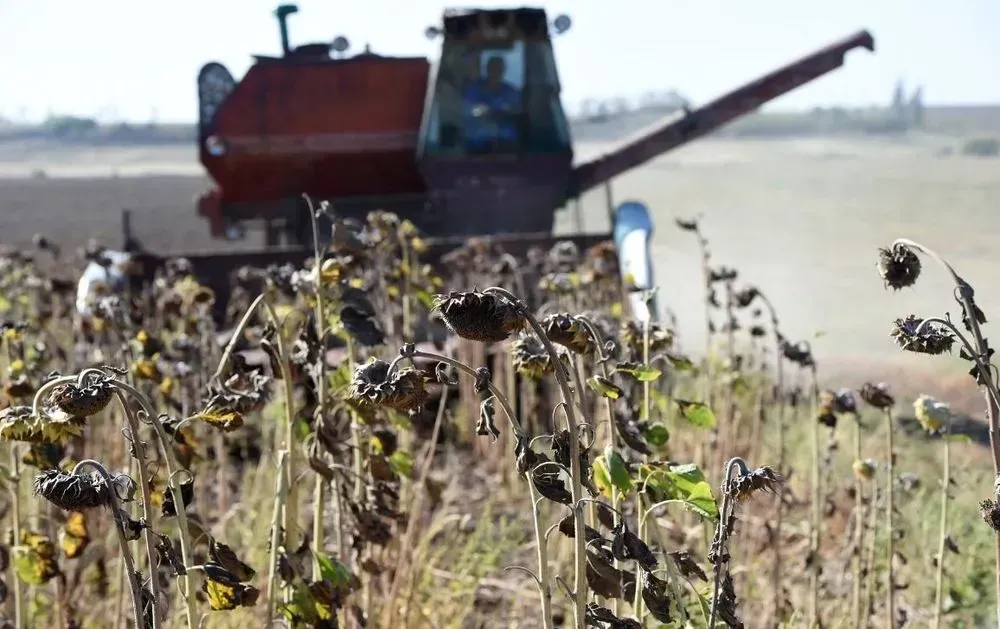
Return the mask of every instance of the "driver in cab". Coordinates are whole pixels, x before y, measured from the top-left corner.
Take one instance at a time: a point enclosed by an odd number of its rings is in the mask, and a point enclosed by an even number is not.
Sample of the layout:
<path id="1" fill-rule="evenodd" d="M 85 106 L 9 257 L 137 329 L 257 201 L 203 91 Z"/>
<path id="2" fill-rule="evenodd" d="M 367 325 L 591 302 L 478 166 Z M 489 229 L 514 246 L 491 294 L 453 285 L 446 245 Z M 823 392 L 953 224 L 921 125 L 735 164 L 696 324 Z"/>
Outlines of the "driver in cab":
<path id="1" fill-rule="evenodd" d="M 506 69 L 505 60 L 501 57 L 491 57 L 486 64 L 486 76 L 469 83 L 463 90 L 464 110 L 464 136 L 466 147 L 472 152 L 488 152 L 497 145 L 516 145 L 518 141 L 518 132 L 515 113 L 520 103 L 520 91 L 504 80 Z"/>

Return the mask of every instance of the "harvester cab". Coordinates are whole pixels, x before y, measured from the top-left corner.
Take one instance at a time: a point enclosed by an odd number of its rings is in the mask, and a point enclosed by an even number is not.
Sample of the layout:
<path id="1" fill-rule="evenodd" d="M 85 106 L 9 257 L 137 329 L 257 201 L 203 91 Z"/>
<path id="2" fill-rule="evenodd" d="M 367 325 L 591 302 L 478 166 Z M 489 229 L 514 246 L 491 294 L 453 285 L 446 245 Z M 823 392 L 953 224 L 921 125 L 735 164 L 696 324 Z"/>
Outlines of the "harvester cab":
<path id="1" fill-rule="evenodd" d="M 436 220 L 448 225 L 449 236 L 509 233 L 551 233 L 556 209 L 564 204 L 572 170 L 573 148 L 567 117 L 561 102 L 559 77 L 551 37 L 568 31 L 570 18 L 561 15 L 550 24 L 544 9 L 522 9 L 454 10 L 445 12 L 440 26 L 427 28 L 427 36 L 441 39 L 440 57 L 432 73 L 420 133 L 417 162 L 429 190 Z"/>

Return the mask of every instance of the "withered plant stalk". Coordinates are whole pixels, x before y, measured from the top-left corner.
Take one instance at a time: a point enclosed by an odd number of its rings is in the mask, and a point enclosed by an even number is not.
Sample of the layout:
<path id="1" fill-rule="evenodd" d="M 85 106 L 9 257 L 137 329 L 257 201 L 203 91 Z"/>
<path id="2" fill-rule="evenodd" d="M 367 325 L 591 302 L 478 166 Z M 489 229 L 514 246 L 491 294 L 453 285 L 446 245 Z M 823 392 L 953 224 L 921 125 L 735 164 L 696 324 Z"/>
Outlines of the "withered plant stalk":
<path id="1" fill-rule="evenodd" d="M 143 520 L 149 524 L 152 520 L 152 514 L 149 481 L 147 477 L 146 460 L 144 449 L 145 444 L 139 437 L 139 422 L 128 405 L 128 401 L 119 390 L 115 394 L 127 423 L 132 449 L 132 453 L 139 482 Z M 143 529 L 143 534 L 150 574 L 155 575 L 157 565 L 154 534 L 149 526 Z M 151 578 L 150 583 L 151 598 L 153 603 L 152 617 L 154 629 L 158 626 L 158 593 L 157 578 Z"/>
<path id="2" fill-rule="evenodd" d="M 571 493 L 573 505 L 575 554 L 574 563 L 574 609 L 576 629 L 585 629 L 586 621 L 586 608 L 588 596 L 586 577 L 586 536 L 583 509 L 582 468 L 580 458 L 579 429 L 580 424 L 576 414 L 574 397 L 572 393 L 566 368 L 544 330 L 527 306 L 522 301 L 505 289 L 498 287 L 485 289 L 484 293 L 497 295 L 509 301 L 518 309 L 545 347 L 554 366 L 554 370 L 562 395 L 569 433 L 571 468 Z"/>
<path id="3" fill-rule="evenodd" d="M 894 566 L 894 464 L 893 417 L 891 407 L 884 409 L 886 429 L 887 465 L 886 492 L 886 532 L 887 536 L 886 547 L 887 574 L 886 579 L 886 601 L 887 609 L 886 626 L 891 629 L 895 626 L 895 599 Z"/>
<path id="4" fill-rule="evenodd" d="M 809 581 L 810 592 L 809 615 L 809 629 L 818 626 L 820 618 L 819 601 L 819 585 L 821 564 L 819 554 L 820 541 L 822 534 L 822 509 L 823 493 L 821 485 L 820 458 L 820 433 L 818 417 L 818 403 L 819 391 L 816 368 L 813 364 L 810 373 L 810 418 L 809 422 L 811 437 L 811 508 L 810 531 L 810 553 L 811 559 Z"/>
<path id="5" fill-rule="evenodd" d="M 327 413 L 326 350 L 326 327 L 324 289 L 324 284 L 322 271 L 323 255 L 319 239 L 319 228 L 317 212 L 308 194 L 304 196 L 310 215 L 313 241 L 315 278 L 315 306 L 314 310 L 316 333 L 319 345 L 319 359 L 316 368 L 316 390 L 317 402 L 320 418 Z M 320 474 L 316 474 L 313 499 L 314 507 L 312 532 L 314 557 L 313 566 L 313 581 L 320 580 L 320 568 L 319 557 L 325 550 L 325 536 L 323 522 L 323 510 L 326 479 Z"/>
<path id="6" fill-rule="evenodd" d="M 21 510 L 20 487 L 20 457 L 17 444 L 10 443 L 10 471 L 9 488 L 11 499 L 11 513 L 14 544 L 21 544 Z M 23 597 L 21 580 L 16 569 L 11 571 L 13 586 L 13 604 L 16 629 L 23 629 L 24 623 L 22 604 Z"/>
<path id="7" fill-rule="evenodd" d="M 277 521 L 272 521 L 272 528 L 279 527 L 280 531 L 279 544 L 285 547 L 289 546 L 291 524 L 288 519 L 297 513 L 295 500 L 294 485 L 290 479 L 294 478 L 295 469 L 294 462 L 294 397 L 290 366 L 283 327 L 267 297 L 267 292 L 263 292 L 252 301 L 234 331 L 231 339 L 224 351 L 212 380 L 221 381 L 236 344 L 258 307 L 263 307 L 275 328 L 276 349 L 278 356 L 280 374 L 283 383 L 284 429 L 284 442 L 277 454 L 277 461 L 287 469 L 278 468 L 279 479 L 284 476 L 289 480 L 281 485 L 282 491 L 275 498 L 275 512 L 280 514 Z M 273 603 L 274 587 L 270 578 L 267 587 L 269 604 Z M 276 560 L 276 546 L 272 544 L 272 559 Z M 269 575 L 273 577 L 274 566 L 269 566 Z M 162 427 L 157 423 L 158 434 L 162 432 Z M 161 441 L 166 449 L 166 442 L 161 435 Z M 179 519 L 183 509 L 179 509 Z M 275 533 L 272 529 L 272 540 Z M 269 611 L 273 611 L 273 604 Z"/>
<path id="8" fill-rule="evenodd" d="M 267 617 L 273 619 L 277 595 L 277 577 L 278 556 L 281 543 L 281 515 L 284 510 L 287 491 L 287 480 L 285 459 L 289 453 L 282 450 L 277 453 L 276 470 L 276 484 L 275 489 L 276 497 L 272 514 L 267 589 Z"/>
<path id="9" fill-rule="evenodd" d="M 948 535 L 948 511 L 950 480 L 950 455 L 951 417 L 950 412 L 945 420 L 941 433 L 943 453 L 942 460 L 942 478 L 940 514 L 940 524 L 935 582 L 935 605 L 934 610 L 933 629 L 939 629 L 941 624 L 944 584 L 944 568 L 946 548 L 946 542 Z"/>
<path id="10" fill-rule="evenodd" d="M 865 531 L 865 519 L 862 477 L 858 474 L 854 474 L 854 532 L 855 540 L 852 560 L 854 577 L 852 585 L 852 628 L 857 629 L 861 628 L 861 607 L 862 599 L 861 594 L 864 569 L 865 564 L 863 555 Z M 851 413 L 854 429 L 854 462 L 862 462 L 862 441 L 860 413 L 856 411 Z"/>
<path id="11" fill-rule="evenodd" d="M 112 477 L 102 464 L 94 460 L 86 459 L 76 464 L 70 474 L 76 477 L 83 468 L 90 468 L 100 475 L 105 482 L 110 500 L 109 506 L 113 516 L 121 554 L 130 589 L 133 612 L 136 628 L 145 626 L 143 613 L 142 592 L 139 576 L 135 569 L 134 560 L 125 533 L 125 528 L 117 495 Z M 153 580 L 156 574 L 151 573 Z"/>

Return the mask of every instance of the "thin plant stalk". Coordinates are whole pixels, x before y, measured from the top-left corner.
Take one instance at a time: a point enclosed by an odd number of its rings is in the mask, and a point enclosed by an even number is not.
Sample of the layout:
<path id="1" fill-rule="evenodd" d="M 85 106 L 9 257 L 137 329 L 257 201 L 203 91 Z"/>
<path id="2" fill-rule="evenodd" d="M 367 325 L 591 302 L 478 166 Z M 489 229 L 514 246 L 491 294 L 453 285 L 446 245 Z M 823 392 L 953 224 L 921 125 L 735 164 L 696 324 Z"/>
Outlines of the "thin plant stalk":
<path id="1" fill-rule="evenodd" d="M 540 505 L 542 498 L 530 477 L 532 472 L 530 469 L 525 475 L 528 482 L 530 497 L 533 506 L 532 511 L 533 525 L 536 542 L 538 569 L 537 583 L 539 591 L 542 629 L 553 629 L 551 581 L 547 551 L 547 541 L 541 518 Z"/>
<path id="2" fill-rule="evenodd" d="M 810 423 L 811 443 L 811 506 L 810 531 L 810 553 L 812 557 L 809 581 L 810 592 L 809 607 L 809 628 L 817 627 L 819 620 L 819 551 L 822 523 L 822 514 L 821 507 L 822 495 L 820 465 L 820 434 L 819 423 L 817 419 L 818 387 L 815 366 L 811 373 L 811 389 L 810 393 L 811 407 Z"/>
<path id="3" fill-rule="evenodd" d="M 852 629 L 861 629 L 861 596 L 864 562 L 863 557 L 865 521 L 862 478 L 855 474 L 854 484 L 855 498 L 854 512 L 855 538 L 855 545 L 853 561 L 854 577 L 852 588 Z M 854 421 L 854 461 L 862 461 L 862 442 L 860 414 L 856 412 L 852 414 Z"/>
<path id="4" fill-rule="evenodd" d="M 886 546 L 887 573 L 886 580 L 886 600 L 887 610 L 886 627 L 892 629 L 895 625 L 895 608 L 894 565 L 894 499 L 893 490 L 894 468 L 893 437 L 893 419 L 891 409 L 888 408 L 884 410 L 886 422 L 887 472 L 886 485 L 886 531 L 887 535 Z"/>
<path id="5" fill-rule="evenodd" d="M 738 457 L 733 457 L 725 466 L 722 485 L 723 489 L 723 500 L 719 515 L 719 521 L 712 547 L 722 550 L 727 542 L 729 533 L 729 517 L 733 508 L 733 501 L 730 496 L 729 485 L 730 479 L 734 470 L 739 469 L 744 475 L 750 471 L 744 460 Z M 722 557 L 720 552 L 714 566 L 713 589 L 709 624 L 708 628 L 714 628 L 718 612 L 718 602 L 722 581 L 723 570 L 722 566 L 725 562 Z"/>
<path id="6" fill-rule="evenodd" d="M 877 533 L 878 511 L 877 507 L 878 497 L 878 487 L 877 478 L 873 478 L 869 509 L 868 511 L 869 521 L 868 527 L 871 539 L 867 551 L 867 579 L 865 599 L 865 605 L 863 613 L 864 621 L 863 626 L 868 626 L 873 610 L 877 584 L 876 579 Z"/>
<path id="7" fill-rule="evenodd" d="M 181 559 L 185 566 L 192 565 L 193 547 L 185 506 L 180 485 L 176 480 L 178 473 L 191 473 L 179 466 L 171 446 L 172 440 L 167 434 L 152 405 L 143 393 L 126 383 L 115 380 L 112 384 L 122 389 L 137 401 L 146 415 L 146 418 L 155 430 L 164 459 L 167 473 L 167 484 L 175 504 L 181 551 Z M 195 606 L 195 596 L 190 575 L 186 573 L 181 575 L 182 593 L 185 600 L 186 621 L 189 629 L 194 629 L 198 622 Z"/>
<path id="8" fill-rule="evenodd" d="M 276 497 L 272 514 L 271 525 L 270 551 L 267 588 L 267 618 L 273 618 L 276 602 L 277 589 L 276 584 L 276 576 L 281 530 L 281 515 L 285 506 L 286 487 L 287 481 L 285 459 L 288 453 L 280 450 L 277 454 L 276 471 Z"/>
<path id="9" fill-rule="evenodd" d="M 583 497 L 582 474 L 578 428 L 581 424 L 578 419 L 566 369 L 552 343 L 537 320 L 524 303 L 507 290 L 499 287 L 492 287 L 483 292 L 500 295 L 516 306 L 545 347 L 554 365 L 555 375 L 561 391 L 570 436 L 571 482 L 571 494 L 573 503 L 575 556 L 574 561 L 574 617 L 576 629 L 585 629 L 586 621 L 586 608 L 588 596 L 586 577 L 586 556 L 585 525 L 581 501 Z"/>
<path id="10" fill-rule="evenodd" d="M 110 505 L 114 521 L 123 563 L 130 587 L 132 604 L 136 627 L 144 627 L 142 611 L 142 591 L 138 574 L 135 569 L 134 562 L 126 537 L 118 499 L 113 486 L 113 481 L 110 475 L 103 465 L 94 460 L 86 459 L 76 464 L 71 474 L 76 476 L 82 468 L 89 467 L 97 472 L 108 486 L 108 491 L 111 501 Z"/>
<path id="11" fill-rule="evenodd" d="M 131 438 L 132 452 L 139 482 L 143 520 L 147 523 L 151 521 L 152 512 L 147 475 L 145 454 L 143 450 L 145 444 L 139 440 L 139 422 L 129 407 L 125 396 L 119 391 L 114 391 L 126 420 Z M 150 527 L 144 527 L 143 534 L 150 574 L 155 574 L 157 563 L 157 556 L 153 531 Z M 151 578 L 149 584 L 153 606 L 152 618 L 153 624 L 153 629 L 157 628 L 159 622 L 158 605 L 159 595 L 156 578 Z"/>
<path id="12" fill-rule="evenodd" d="M 649 366 L 651 314 L 644 320 L 643 339 L 643 364 Z M 650 410 L 651 384 L 648 380 L 643 382 L 643 401 L 641 415 L 643 419 L 648 420 L 650 416 Z M 641 620 L 643 615 L 643 609 L 642 588 L 637 586 L 634 597 L 633 603 L 633 607 L 636 618 Z M 645 520 L 641 518 L 637 526 L 637 535 L 642 539 L 646 537 Z M 643 506 L 642 494 L 638 494 L 636 499 L 637 503 L 637 507 L 641 510 Z M 650 302 L 647 299 L 647 310 Z"/>
<path id="13" fill-rule="evenodd" d="M 326 328 L 324 291 L 322 271 L 322 252 L 319 239 L 319 228 L 316 211 L 308 195 L 304 195 L 309 211 L 312 229 L 314 257 L 314 264 L 316 275 L 316 289 L 314 313 L 316 321 L 316 332 L 320 347 L 320 357 L 317 365 L 316 386 L 317 404 L 321 414 L 326 413 Z M 314 557 L 313 566 L 313 580 L 320 580 L 320 569 L 319 558 L 325 549 L 325 539 L 323 521 L 323 506 L 326 481 L 322 475 L 316 474 L 314 490 L 314 508 L 312 532 Z"/>
<path id="14" fill-rule="evenodd" d="M 10 444 L 10 457 L 11 477 L 10 481 L 11 509 L 12 525 L 15 544 L 21 544 L 21 512 L 20 489 L 20 458 L 16 444 Z M 12 570 L 13 588 L 15 625 L 15 629 L 23 629 L 24 623 L 22 604 L 23 597 L 21 580 L 16 570 Z"/>
<path id="15" fill-rule="evenodd" d="M 941 625 L 942 609 L 944 586 L 944 566 L 948 525 L 948 511 L 950 480 L 950 426 L 951 420 L 950 414 L 945 423 L 942 433 L 942 446 L 943 450 L 942 467 L 942 484 L 940 514 L 940 527 L 935 581 L 936 587 L 935 598 L 934 617 L 932 625 L 933 629 L 939 629 Z"/>
<path id="16" fill-rule="evenodd" d="M 272 305 L 266 298 L 267 293 L 261 293 L 251 303 L 234 330 L 233 335 L 225 349 L 212 379 L 220 381 L 237 341 L 258 307 L 263 307 L 276 329 L 276 349 L 278 354 L 280 375 L 283 382 L 284 411 L 284 447 L 278 451 L 278 461 L 289 468 L 286 472 L 288 479 L 294 478 L 294 411 L 293 407 L 294 399 L 290 365 L 281 324 Z M 288 496 L 280 495 L 276 496 L 276 507 L 281 502 L 281 544 L 287 547 L 290 536 L 290 529 L 288 519 L 290 513 L 298 513 L 293 509 L 287 509 L 287 503 L 295 498 L 295 494 Z M 284 485 L 284 492 L 294 492 L 294 486 L 290 481 Z M 269 600 L 273 593 L 270 579 L 268 584 Z M 162 426 L 158 426 L 158 432 L 162 432 Z"/>
<path id="17" fill-rule="evenodd" d="M 417 488 L 409 511 L 410 515 L 400 547 L 398 565 L 389 589 L 389 594 L 385 599 L 385 606 L 389 610 L 384 618 L 383 627 L 390 628 L 394 626 L 397 610 L 395 602 L 407 572 L 404 562 L 409 561 L 409 555 L 417 529 L 426 493 L 426 483 L 433 461 L 440 428 L 447 409 L 449 394 L 449 386 L 443 385 L 434 424 L 424 458 L 414 484 Z"/>
<path id="18" fill-rule="evenodd" d="M 604 354 L 604 341 L 597 327 L 586 317 L 581 315 L 577 316 L 593 340 L 597 356 L 596 361 L 600 368 L 602 377 L 610 380 L 610 376 Z M 612 400 L 603 395 L 608 430 L 607 445 L 616 448 L 616 431 L 614 419 L 614 412 Z M 624 497 L 616 486 L 612 484 L 611 491 L 613 525 L 618 526 L 620 522 L 620 504 Z M 645 343 L 644 362 L 648 365 L 648 350 L 649 328 L 647 321 L 645 336 Z M 615 597 L 612 601 L 612 610 L 615 615 L 620 615 L 620 599 Z M 613 558 L 613 567 L 618 568 L 618 560 Z M 644 392 L 648 393 L 648 388 L 644 388 Z M 648 383 L 643 383 L 648 387 Z"/>

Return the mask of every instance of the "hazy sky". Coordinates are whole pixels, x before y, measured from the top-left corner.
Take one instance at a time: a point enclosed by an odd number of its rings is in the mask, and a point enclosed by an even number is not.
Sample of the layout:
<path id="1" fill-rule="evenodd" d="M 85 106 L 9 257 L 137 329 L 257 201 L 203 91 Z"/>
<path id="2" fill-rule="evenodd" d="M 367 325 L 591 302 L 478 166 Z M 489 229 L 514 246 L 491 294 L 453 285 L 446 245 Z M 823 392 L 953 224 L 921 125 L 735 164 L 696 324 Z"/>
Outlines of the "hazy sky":
<path id="1" fill-rule="evenodd" d="M 567 101 L 572 105 L 590 96 L 636 96 L 647 90 L 676 88 L 699 103 L 794 58 L 864 27 L 874 32 L 876 55 L 860 50 L 841 69 L 771 104 L 780 109 L 836 104 L 855 105 L 887 102 L 898 77 L 911 86 L 923 84 L 928 102 L 1000 102 L 1000 0 L 683 0 L 555 0 L 536 3 L 554 15 L 565 10 L 573 18 L 573 28 L 555 44 Z M 0 0 L 0 116 L 40 120 L 50 112 L 100 116 L 105 119 L 192 121 L 196 118 L 196 73 L 206 60 L 222 61 L 238 79 L 248 67 L 253 53 L 276 53 L 280 47 L 273 0 Z M 463 4 L 426 0 L 299 0 L 300 12 L 289 19 L 292 45 L 346 36 L 357 50 L 369 42 L 378 53 L 435 55 L 436 43 L 424 39 L 424 27 L 437 22 L 443 7 Z M 480 6 L 508 6 L 513 3 L 486 2 Z"/>

